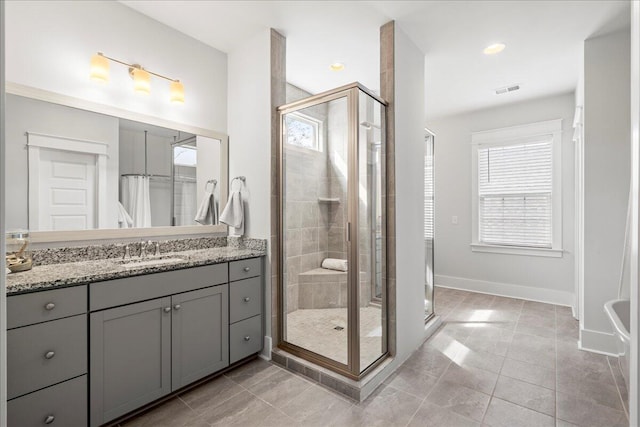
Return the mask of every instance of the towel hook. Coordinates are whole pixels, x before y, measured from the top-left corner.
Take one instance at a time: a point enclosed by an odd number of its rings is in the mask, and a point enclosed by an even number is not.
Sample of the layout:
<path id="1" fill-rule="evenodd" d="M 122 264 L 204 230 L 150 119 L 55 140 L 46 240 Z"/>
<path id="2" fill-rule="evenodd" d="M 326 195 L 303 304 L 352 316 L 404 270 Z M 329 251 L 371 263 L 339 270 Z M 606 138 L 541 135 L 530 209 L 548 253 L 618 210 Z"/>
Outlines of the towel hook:
<path id="1" fill-rule="evenodd" d="M 205 184 L 205 191 L 207 191 L 208 185 L 211 184 L 212 184 L 212 186 L 211 191 L 215 190 L 217 184 L 217 180 L 215 179 L 209 179 Z"/>
<path id="2" fill-rule="evenodd" d="M 232 179 L 230 187 L 232 188 L 233 187 L 233 183 L 237 180 L 241 181 L 240 187 L 242 190 L 242 187 L 245 183 L 246 185 L 246 177 L 244 176 L 237 176 Z"/>

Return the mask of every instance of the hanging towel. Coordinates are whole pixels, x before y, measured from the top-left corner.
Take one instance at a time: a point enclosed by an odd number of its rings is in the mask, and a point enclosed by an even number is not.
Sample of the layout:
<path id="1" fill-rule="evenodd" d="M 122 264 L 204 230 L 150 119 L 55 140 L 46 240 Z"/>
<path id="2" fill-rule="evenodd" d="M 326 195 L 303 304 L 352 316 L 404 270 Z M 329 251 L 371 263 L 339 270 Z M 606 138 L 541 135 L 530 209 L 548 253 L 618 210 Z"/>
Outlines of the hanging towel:
<path id="1" fill-rule="evenodd" d="M 219 223 L 218 214 L 218 207 L 212 189 L 211 191 L 207 190 L 205 194 L 198 210 L 195 217 L 195 221 L 203 225 L 215 225 Z"/>
<path id="2" fill-rule="evenodd" d="M 340 259 L 326 258 L 322 261 L 321 267 L 325 269 L 328 269 L 340 271 L 344 271 L 344 272 L 348 271 L 348 265 L 347 260 Z"/>
<path id="3" fill-rule="evenodd" d="M 241 237 L 244 233 L 244 209 L 242 197 L 242 193 L 239 189 L 238 191 L 232 191 L 227 204 L 220 217 L 220 221 L 230 227 L 230 236 L 234 236 Z"/>
<path id="4" fill-rule="evenodd" d="M 133 220 L 133 227 L 139 228 L 152 226 L 151 217 L 150 188 L 150 181 L 148 176 L 131 175 L 133 176 L 122 176 L 121 186 L 122 204 Z"/>
<path id="5" fill-rule="evenodd" d="M 118 219 L 119 227 L 122 228 L 129 228 L 133 227 L 133 220 L 126 210 L 122 204 L 122 203 L 118 202 Z"/>

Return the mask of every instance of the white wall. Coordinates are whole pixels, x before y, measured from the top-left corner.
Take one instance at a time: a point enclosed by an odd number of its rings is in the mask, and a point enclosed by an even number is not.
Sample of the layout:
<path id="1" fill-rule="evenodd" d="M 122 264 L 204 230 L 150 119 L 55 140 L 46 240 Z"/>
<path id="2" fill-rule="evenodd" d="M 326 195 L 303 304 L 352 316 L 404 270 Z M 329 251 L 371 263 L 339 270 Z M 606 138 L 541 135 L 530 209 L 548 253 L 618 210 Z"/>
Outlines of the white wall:
<path id="1" fill-rule="evenodd" d="M 24 132 L 30 132 L 107 143 L 108 147 L 107 172 L 107 200 L 111 201 L 108 206 L 107 228 L 117 228 L 117 210 L 119 171 L 118 119 L 112 117 L 18 96 L 6 95 L 6 125 L 4 129 L 7 142 L 5 149 L 6 156 L 2 158 L 8 176 L 12 177 L 11 184 L 6 187 L 6 194 L 11 203 L 6 206 L 6 226 L 8 230 L 19 229 L 29 229 L 28 218 L 28 153 L 26 148 L 27 138 Z"/>
<path id="2" fill-rule="evenodd" d="M 568 305 L 573 304 L 574 276 L 574 170 L 572 131 L 575 102 L 574 93 L 513 104 L 507 106 L 481 110 L 443 118 L 426 124 L 435 134 L 435 260 L 436 284 Z M 562 258 L 472 252 L 470 245 L 472 238 L 471 185 L 471 132 L 525 124 L 562 118 L 562 216 L 563 220 L 562 239 L 564 252 Z M 458 216 L 458 224 L 452 224 L 452 216 Z"/>
<path id="3" fill-rule="evenodd" d="M 270 29 L 264 29 L 250 39 L 244 42 L 228 55 L 228 130 L 230 135 L 229 142 L 229 174 L 230 180 L 237 176 L 245 176 L 248 191 L 245 208 L 245 235 L 254 238 L 268 239 L 267 259 L 265 261 L 265 302 L 266 336 L 271 336 L 271 288 L 270 255 L 272 250 L 270 241 L 271 227 L 271 100 Z"/>
<path id="4" fill-rule="evenodd" d="M 226 133 L 227 119 L 227 92 L 226 55 L 219 51 L 143 15 L 115 1 L 6 1 L 6 77 L 8 81 L 181 123 Z M 181 80 L 185 87 L 185 105 L 177 105 L 169 103 L 169 82 L 152 76 L 150 96 L 134 94 L 127 67 L 111 62 L 111 80 L 106 86 L 92 81 L 88 78 L 90 57 L 98 51 L 128 63 L 138 63 L 152 71 Z"/>
<path id="5" fill-rule="evenodd" d="M 395 29 L 395 130 L 396 186 L 396 298 L 397 361 L 402 361 L 421 344 L 424 338 L 424 242 L 423 238 L 424 180 L 424 119 L 425 115 L 424 96 L 424 55 L 420 50 L 396 24 Z"/>
<path id="6" fill-rule="evenodd" d="M 583 296 L 584 312 L 580 340 L 583 348 L 615 353 L 616 348 L 611 326 L 603 310 L 604 302 L 617 298 L 619 285 L 630 176 L 630 36 L 628 30 L 585 40 L 584 141 L 585 200 L 584 215 L 584 291 Z"/>

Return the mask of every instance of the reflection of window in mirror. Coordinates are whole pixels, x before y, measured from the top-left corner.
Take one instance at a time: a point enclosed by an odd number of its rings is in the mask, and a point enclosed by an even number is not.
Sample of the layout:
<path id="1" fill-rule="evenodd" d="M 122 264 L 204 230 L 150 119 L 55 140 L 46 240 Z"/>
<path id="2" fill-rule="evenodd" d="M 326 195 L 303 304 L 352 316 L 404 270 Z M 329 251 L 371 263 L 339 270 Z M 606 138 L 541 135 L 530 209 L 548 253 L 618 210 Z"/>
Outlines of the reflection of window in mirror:
<path id="1" fill-rule="evenodd" d="M 183 166 L 196 167 L 197 165 L 197 152 L 194 147 L 186 146 L 179 146 L 174 148 L 174 165 L 179 165 Z"/>
<path id="2" fill-rule="evenodd" d="M 322 151 L 321 128 L 322 122 L 309 116 L 297 112 L 287 114 L 285 118 L 285 122 L 287 138 L 287 143 L 294 146 L 311 149 L 318 151 Z"/>

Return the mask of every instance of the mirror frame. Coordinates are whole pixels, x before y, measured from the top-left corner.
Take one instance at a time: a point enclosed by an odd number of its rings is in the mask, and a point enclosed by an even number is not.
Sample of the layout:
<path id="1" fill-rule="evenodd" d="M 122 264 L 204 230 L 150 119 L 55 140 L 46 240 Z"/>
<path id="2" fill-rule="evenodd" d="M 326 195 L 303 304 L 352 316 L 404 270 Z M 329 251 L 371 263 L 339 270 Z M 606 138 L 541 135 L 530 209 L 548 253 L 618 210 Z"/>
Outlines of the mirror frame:
<path id="1" fill-rule="evenodd" d="M 152 125 L 213 138 L 221 141 L 221 166 L 219 187 L 220 191 L 220 206 L 227 204 L 229 179 L 228 175 L 229 161 L 228 135 L 212 130 L 175 122 L 98 103 L 49 91 L 7 81 L 5 87 L 5 93 L 16 95 L 124 119 L 146 123 Z M 226 225 L 218 224 L 217 225 L 175 226 L 166 226 L 132 229 L 103 229 L 60 231 L 30 231 L 31 243 L 71 242 L 135 238 L 185 236 L 209 234 L 228 235 L 228 229 Z"/>

